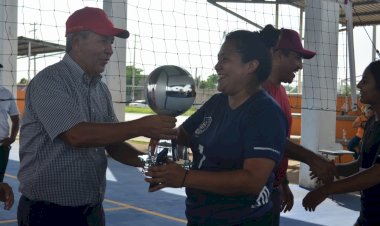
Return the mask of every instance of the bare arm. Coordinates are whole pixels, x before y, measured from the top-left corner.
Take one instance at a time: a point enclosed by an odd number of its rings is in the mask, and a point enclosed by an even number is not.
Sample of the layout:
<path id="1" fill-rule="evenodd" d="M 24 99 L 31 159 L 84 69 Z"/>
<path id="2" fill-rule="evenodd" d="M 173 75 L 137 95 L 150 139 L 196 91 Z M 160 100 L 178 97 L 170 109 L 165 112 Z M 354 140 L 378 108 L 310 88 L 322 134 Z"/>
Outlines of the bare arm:
<path id="1" fill-rule="evenodd" d="M 109 155 L 114 159 L 124 164 L 133 166 L 138 167 L 143 167 L 144 163 L 142 162 L 138 156 L 144 154 L 138 150 L 130 144 L 125 142 L 120 142 L 107 146 L 106 149 Z"/>
<path id="2" fill-rule="evenodd" d="M 4 139 L 1 141 L 0 142 L 5 146 L 10 146 L 16 139 L 19 129 L 19 115 L 13 115 L 15 116 L 10 116 L 11 122 L 12 123 L 11 128 L 10 136 L 9 137 Z"/>
<path id="3" fill-rule="evenodd" d="M 174 129 L 176 120 L 174 117 L 154 115 L 150 115 L 139 119 L 126 122 L 116 123 L 91 123 L 83 122 L 76 125 L 64 133 L 60 135 L 63 140 L 73 146 L 78 147 L 105 146 L 116 143 L 136 137 L 141 136 L 158 139 L 176 139 L 176 130 Z"/>
<path id="4" fill-rule="evenodd" d="M 331 184 L 322 187 L 325 187 L 323 191 L 328 195 L 335 194 L 345 193 L 363 190 L 373 186 L 380 183 L 380 164 L 376 164 L 371 167 L 361 172 L 359 172 L 341 180 L 339 180 Z"/>
<path id="5" fill-rule="evenodd" d="M 287 139 L 285 149 L 285 153 L 287 157 L 303 162 L 309 165 L 313 175 L 315 175 L 325 183 L 331 183 L 338 174 L 335 165 L 327 159 L 320 155 L 310 150 Z"/>
<path id="6" fill-rule="evenodd" d="M 353 128 L 357 128 L 361 127 L 362 123 L 362 120 L 360 120 L 360 116 L 359 116 L 353 121 L 352 126 Z"/>
<path id="7" fill-rule="evenodd" d="M 373 186 L 380 183 L 380 164 L 375 164 L 375 165 L 363 171 L 341 180 L 336 181 L 332 183 L 325 185 L 315 190 L 308 193 L 305 197 L 303 201 L 303 205 L 307 211 L 314 211 L 316 207 L 328 197 L 328 195 L 336 194 L 345 193 L 363 190 Z"/>
<path id="8" fill-rule="evenodd" d="M 234 195 L 251 194 L 259 194 L 264 187 L 275 165 L 275 161 L 264 158 L 253 158 L 245 160 L 243 169 L 223 172 L 214 172 L 198 170 L 190 170 L 187 175 L 184 181 L 185 170 L 175 164 L 151 167 L 147 175 L 153 178 L 146 178 L 146 181 L 150 183 L 162 183 L 152 189 L 149 191 L 155 191 L 165 187 L 180 187 L 183 185 L 184 187 L 200 189 L 206 191 L 213 192 L 218 194 L 234 196 Z"/>
<path id="9" fill-rule="evenodd" d="M 361 156 L 360 154 L 358 159 L 348 163 L 337 164 L 336 167 L 337 172 L 339 176 L 342 176 L 347 177 L 354 174 L 358 172 L 361 165 L 362 159 L 362 154 Z"/>
<path id="10" fill-rule="evenodd" d="M 286 141 L 285 148 L 285 155 L 289 158 L 305 163 L 309 165 L 312 164 L 313 160 L 319 158 L 316 153 L 306 148 L 287 139 Z"/>
<path id="11" fill-rule="evenodd" d="M 11 128 L 10 139 L 12 140 L 12 144 L 14 142 L 17 136 L 19 129 L 19 115 L 15 115 L 10 117 L 11 119 L 12 124 Z"/>

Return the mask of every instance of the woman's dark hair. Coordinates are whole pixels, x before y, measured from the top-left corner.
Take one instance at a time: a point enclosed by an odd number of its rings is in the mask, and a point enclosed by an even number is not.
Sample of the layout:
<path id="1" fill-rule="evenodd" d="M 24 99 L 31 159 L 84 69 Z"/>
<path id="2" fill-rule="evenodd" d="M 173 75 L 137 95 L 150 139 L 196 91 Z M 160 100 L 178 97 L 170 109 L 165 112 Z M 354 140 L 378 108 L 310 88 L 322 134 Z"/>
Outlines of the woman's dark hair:
<path id="1" fill-rule="evenodd" d="M 226 41 L 231 41 L 235 47 L 242 57 L 242 61 L 245 63 L 255 59 L 259 61 L 259 65 L 256 72 L 257 76 L 258 82 L 261 83 L 267 79 L 271 71 L 272 59 L 271 48 L 277 44 L 278 37 L 269 39 L 266 34 L 267 31 L 255 32 L 244 30 L 239 30 L 228 33 L 226 37 Z"/>
<path id="2" fill-rule="evenodd" d="M 272 46 L 272 47 L 276 46 L 280 38 L 281 32 L 281 30 L 275 28 L 273 25 L 269 24 L 268 23 L 260 32 L 260 33 L 263 37 L 263 41 L 268 45 L 266 46 Z"/>
<path id="3" fill-rule="evenodd" d="M 369 69 L 373 76 L 375 81 L 375 85 L 377 90 L 380 90 L 380 60 L 376 60 L 376 61 L 371 62 L 367 68 Z"/>

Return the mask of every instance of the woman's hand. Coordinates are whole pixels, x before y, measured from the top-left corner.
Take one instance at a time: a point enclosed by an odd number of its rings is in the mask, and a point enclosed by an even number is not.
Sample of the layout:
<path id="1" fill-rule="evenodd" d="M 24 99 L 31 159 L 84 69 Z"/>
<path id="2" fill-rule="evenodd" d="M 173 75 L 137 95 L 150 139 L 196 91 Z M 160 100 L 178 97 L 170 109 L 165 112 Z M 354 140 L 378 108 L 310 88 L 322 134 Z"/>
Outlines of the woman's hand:
<path id="1" fill-rule="evenodd" d="M 323 191 L 322 187 L 308 193 L 304 198 L 302 203 L 306 211 L 315 211 L 316 207 L 325 200 L 328 196 L 328 194 Z"/>
<path id="2" fill-rule="evenodd" d="M 144 174 L 149 177 L 144 179 L 146 180 L 145 181 L 152 184 L 159 184 L 155 186 L 150 188 L 149 187 L 149 192 L 153 192 L 161 189 L 165 187 L 171 187 L 175 188 L 182 187 L 185 181 L 187 173 L 188 172 L 179 165 L 172 162 L 168 162 L 168 163 L 163 165 L 150 167 L 146 173 Z"/>
<path id="3" fill-rule="evenodd" d="M 283 183 L 280 185 L 281 193 L 281 207 L 280 211 L 285 213 L 291 210 L 294 204 L 294 197 L 291 191 L 288 183 Z"/>
<path id="4" fill-rule="evenodd" d="M 14 201 L 14 195 L 11 187 L 6 183 L 4 183 L 0 182 L 0 201 L 4 202 L 4 209 L 6 210 L 10 210 L 13 205 Z"/>

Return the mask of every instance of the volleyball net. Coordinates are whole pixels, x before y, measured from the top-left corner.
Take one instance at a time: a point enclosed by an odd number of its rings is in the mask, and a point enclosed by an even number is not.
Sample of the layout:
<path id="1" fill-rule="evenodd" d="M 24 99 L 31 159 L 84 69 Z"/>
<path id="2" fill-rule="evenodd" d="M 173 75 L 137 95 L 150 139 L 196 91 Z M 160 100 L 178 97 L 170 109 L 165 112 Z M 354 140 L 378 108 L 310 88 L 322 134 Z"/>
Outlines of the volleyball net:
<path id="1" fill-rule="evenodd" d="M 15 91 L 24 89 L 30 80 L 42 69 L 62 59 L 65 48 L 65 24 L 67 17 L 76 10 L 86 6 L 104 8 L 104 2 L 111 2 L 125 9 L 123 16 L 118 15 L 116 19 L 125 20 L 127 27 L 131 34 L 125 44 L 126 61 L 116 63 L 126 70 L 105 71 L 104 76 L 107 83 L 107 78 L 116 77 L 118 84 L 108 84 L 112 94 L 118 93 L 115 102 L 127 104 L 132 101 L 144 99 L 144 87 L 145 81 L 150 72 L 161 65 L 176 65 L 188 70 L 196 82 L 197 92 L 196 105 L 200 105 L 216 92 L 216 74 L 214 67 L 217 61 L 217 54 L 226 34 L 236 29 L 259 30 L 267 24 L 271 24 L 279 28 L 289 28 L 297 31 L 305 38 L 306 25 L 311 24 L 306 20 L 305 11 L 300 1 L 223 1 L 189 0 L 107 0 L 103 1 L 95 0 L 5 0 L 0 2 L 1 12 L 0 22 L 2 34 L 0 38 L 0 63 L 5 67 L 0 69 L 0 83 L 12 90 L 16 99 L 23 99 Z M 342 6 L 345 2 L 340 0 L 339 11 L 325 12 L 326 17 L 312 21 L 311 23 L 337 23 L 333 29 L 325 32 L 331 34 L 321 37 L 321 31 L 315 30 L 316 37 L 308 39 L 308 47 L 320 47 L 319 42 L 331 42 L 329 49 L 313 49 L 319 54 L 323 52 L 324 56 L 310 63 L 305 62 L 305 70 L 298 72 L 292 84 L 284 84 L 292 98 L 292 109 L 320 109 L 328 111 L 341 111 L 342 105 L 348 112 L 353 85 L 350 73 L 348 54 L 347 25 L 342 23 Z M 329 105 L 301 105 L 301 96 L 303 89 L 316 90 L 311 92 L 314 100 L 330 98 Z M 320 76 L 319 81 L 304 83 L 305 73 L 315 67 L 325 67 L 326 77 Z M 358 82 L 363 69 L 371 60 L 371 53 L 365 53 L 362 65 L 357 65 L 356 76 Z M 376 40 L 371 40 L 371 35 L 362 37 L 361 41 L 376 45 Z M 367 28 L 366 33 L 373 33 L 372 29 Z M 329 2 L 335 2 L 330 0 L 321 0 Z M 16 11 L 17 19 L 13 16 Z M 341 104 L 339 98 L 344 99 Z M 339 12 L 339 16 L 333 15 Z M 356 52 L 364 51 L 360 49 Z"/>

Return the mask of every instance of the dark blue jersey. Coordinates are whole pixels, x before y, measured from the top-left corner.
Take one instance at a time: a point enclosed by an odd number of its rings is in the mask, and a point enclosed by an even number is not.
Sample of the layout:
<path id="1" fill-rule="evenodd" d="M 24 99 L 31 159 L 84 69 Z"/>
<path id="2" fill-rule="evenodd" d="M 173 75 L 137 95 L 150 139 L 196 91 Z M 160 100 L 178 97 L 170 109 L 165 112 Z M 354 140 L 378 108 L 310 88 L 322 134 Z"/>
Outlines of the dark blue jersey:
<path id="1" fill-rule="evenodd" d="M 183 127 L 192 137 L 191 142 L 191 147 L 193 154 L 193 163 L 192 170 L 217 171 L 229 171 L 243 168 L 244 160 L 248 158 L 270 158 L 278 164 L 283 156 L 284 145 L 287 133 L 287 121 L 282 111 L 272 98 L 264 91 L 260 91 L 246 101 L 240 106 L 233 110 L 229 107 L 228 98 L 225 94 L 217 94 L 212 97 L 193 115 L 184 122 Z M 241 223 L 248 220 L 257 218 L 268 212 L 272 206 L 269 198 L 273 185 L 273 173 L 259 195 L 226 196 L 191 188 L 186 189 L 187 196 L 186 207 L 186 214 L 189 222 L 204 225 L 231 225 Z"/>
<path id="2" fill-rule="evenodd" d="M 378 152 L 380 147 L 380 121 L 375 121 L 373 116 L 367 123 L 362 141 L 363 141 L 362 149 L 363 159 L 362 164 L 362 168 L 366 169 L 371 167 L 374 164 L 380 164 L 380 157 Z M 360 222 L 362 226 L 380 225 L 380 183 L 376 185 L 366 189 L 362 191 L 361 202 L 362 206 L 360 216 Z"/>

